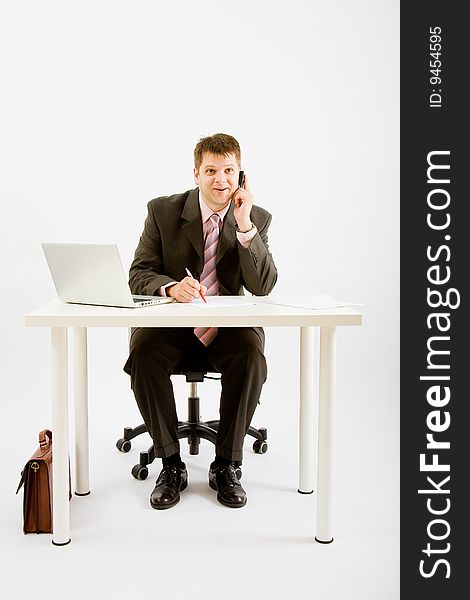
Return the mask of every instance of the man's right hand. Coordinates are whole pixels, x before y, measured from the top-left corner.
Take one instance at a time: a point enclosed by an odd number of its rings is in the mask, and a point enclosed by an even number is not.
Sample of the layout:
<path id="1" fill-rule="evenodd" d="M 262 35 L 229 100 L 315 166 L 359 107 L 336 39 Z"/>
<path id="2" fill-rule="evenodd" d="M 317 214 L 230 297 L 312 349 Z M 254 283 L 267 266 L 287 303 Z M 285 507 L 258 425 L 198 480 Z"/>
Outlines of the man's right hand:
<path id="1" fill-rule="evenodd" d="M 204 296 L 207 291 L 206 286 L 200 284 L 198 281 L 191 277 L 187 276 L 178 283 L 166 289 L 166 295 L 172 297 L 179 302 L 191 302 L 196 299 L 200 298 L 200 290 Z"/>

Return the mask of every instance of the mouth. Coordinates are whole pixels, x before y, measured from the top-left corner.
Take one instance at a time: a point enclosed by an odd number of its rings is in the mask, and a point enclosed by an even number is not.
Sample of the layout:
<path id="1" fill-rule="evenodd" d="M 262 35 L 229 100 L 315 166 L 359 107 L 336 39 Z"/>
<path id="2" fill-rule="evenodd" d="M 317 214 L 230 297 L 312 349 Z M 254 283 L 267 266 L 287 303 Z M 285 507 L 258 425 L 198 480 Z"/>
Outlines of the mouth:
<path id="1" fill-rule="evenodd" d="M 219 192 L 224 192 L 228 190 L 228 188 L 214 188 L 213 187 L 214 191 Z"/>

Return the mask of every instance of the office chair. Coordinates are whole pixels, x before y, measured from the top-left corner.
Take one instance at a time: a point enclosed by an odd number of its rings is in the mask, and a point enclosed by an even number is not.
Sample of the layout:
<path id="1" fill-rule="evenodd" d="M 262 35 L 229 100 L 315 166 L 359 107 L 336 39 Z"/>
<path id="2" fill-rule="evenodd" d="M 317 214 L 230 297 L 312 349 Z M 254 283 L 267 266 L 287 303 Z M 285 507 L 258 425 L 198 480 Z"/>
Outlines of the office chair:
<path id="1" fill-rule="evenodd" d="M 172 375 L 184 375 L 189 384 L 188 407 L 188 421 L 178 421 L 178 438 L 188 438 L 189 452 L 192 456 L 199 454 L 199 446 L 201 438 L 205 439 L 215 444 L 219 423 L 218 419 L 205 422 L 200 420 L 199 403 L 200 399 L 197 394 L 197 384 L 202 382 L 206 379 L 220 379 L 220 377 L 214 377 L 218 372 L 205 358 L 192 356 L 183 358 L 173 371 Z M 149 474 L 147 466 L 153 462 L 155 458 L 154 445 L 147 450 L 140 453 L 140 462 L 132 468 L 131 473 L 137 480 L 145 480 Z M 122 437 L 116 443 L 116 447 L 122 452 L 128 453 L 131 448 L 131 440 L 137 436 L 147 431 L 145 423 L 134 428 L 126 427 Z M 255 438 L 253 449 L 254 453 L 264 454 L 268 449 L 266 428 L 257 429 L 251 426 L 247 433 Z M 241 462 L 236 462 L 237 476 L 241 478 Z"/>

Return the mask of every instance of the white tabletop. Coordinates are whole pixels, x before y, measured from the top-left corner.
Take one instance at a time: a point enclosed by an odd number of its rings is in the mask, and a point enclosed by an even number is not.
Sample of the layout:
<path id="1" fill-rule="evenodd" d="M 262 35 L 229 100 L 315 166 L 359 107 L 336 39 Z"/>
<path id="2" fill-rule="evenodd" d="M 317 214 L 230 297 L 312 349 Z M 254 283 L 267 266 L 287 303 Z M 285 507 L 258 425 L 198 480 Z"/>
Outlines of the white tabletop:
<path id="1" fill-rule="evenodd" d="M 55 299 L 25 315 L 25 325 L 31 327 L 173 327 L 217 326 L 221 327 L 264 326 L 362 326 L 362 314 L 351 307 L 342 307 L 320 310 L 273 304 L 275 297 L 232 296 L 226 297 L 231 306 L 199 305 L 192 303 L 175 303 L 135 308 L 122 308 L 71 304 Z"/>

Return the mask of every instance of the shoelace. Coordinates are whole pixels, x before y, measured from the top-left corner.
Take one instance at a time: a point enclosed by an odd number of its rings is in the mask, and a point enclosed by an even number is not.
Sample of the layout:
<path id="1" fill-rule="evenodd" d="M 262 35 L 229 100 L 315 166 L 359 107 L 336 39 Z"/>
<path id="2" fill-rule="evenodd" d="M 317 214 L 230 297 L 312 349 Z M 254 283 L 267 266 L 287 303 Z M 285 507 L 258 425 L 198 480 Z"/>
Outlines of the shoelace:
<path id="1" fill-rule="evenodd" d="M 230 487 L 234 487 L 236 485 L 240 485 L 239 482 L 236 472 L 235 468 L 233 465 L 229 465 L 225 470 L 226 481 L 227 483 Z"/>
<path id="2" fill-rule="evenodd" d="M 159 478 L 159 483 L 164 483 L 162 484 L 171 483 L 174 477 L 176 477 L 177 473 L 177 468 L 174 466 L 168 466 L 164 468 L 163 469 Z"/>

